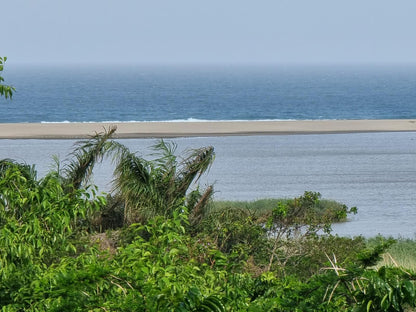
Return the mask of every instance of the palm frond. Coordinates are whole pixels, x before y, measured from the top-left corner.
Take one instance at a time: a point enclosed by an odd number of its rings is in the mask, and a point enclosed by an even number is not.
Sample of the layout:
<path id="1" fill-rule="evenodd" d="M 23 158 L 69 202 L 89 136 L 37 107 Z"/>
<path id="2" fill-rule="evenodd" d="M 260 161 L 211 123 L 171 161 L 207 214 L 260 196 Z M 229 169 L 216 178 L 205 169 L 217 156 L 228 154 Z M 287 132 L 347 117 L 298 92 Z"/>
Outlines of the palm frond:
<path id="1" fill-rule="evenodd" d="M 189 217 L 191 224 L 195 225 L 196 224 L 200 222 L 206 212 L 205 210 L 206 210 L 207 205 L 213 194 L 214 190 L 212 185 L 210 185 L 201 196 L 197 202 L 194 206 L 195 207 L 188 207 L 188 208 L 191 212 Z"/>
<path id="2" fill-rule="evenodd" d="M 177 158 L 175 154 L 177 148 L 177 144 L 173 142 L 167 142 L 162 139 L 152 146 L 152 149 L 155 151 L 149 156 L 157 157 L 153 161 L 159 171 L 161 181 L 162 179 L 166 183 L 173 183 L 175 177 L 177 165 Z"/>
<path id="3" fill-rule="evenodd" d="M 125 201 L 125 206 L 126 212 L 125 221 L 130 224 L 133 219 L 144 219 L 146 214 L 152 214 L 153 210 L 158 209 L 157 200 L 160 196 L 155 188 L 154 180 L 151 174 L 152 172 L 152 163 L 125 149 L 119 156 L 118 162 L 114 171 L 113 190 L 118 193 L 121 198 Z"/>
<path id="4" fill-rule="evenodd" d="M 75 143 L 76 149 L 69 155 L 73 158 L 69 160 L 69 163 L 64 166 L 63 170 L 65 187 L 71 186 L 72 189 L 79 189 L 83 183 L 87 182 L 90 178 L 95 164 L 101 161 L 108 152 L 114 150 L 116 147 L 110 139 L 116 130 L 116 126 L 113 126 L 101 133 L 97 133 L 86 140 L 82 140 Z"/>
<path id="5" fill-rule="evenodd" d="M 213 146 L 203 147 L 204 148 L 195 149 L 190 152 L 189 156 L 184 159 L 181 164 L 181 168 L 177 174 L 176 181 L 177 179 L 177 188 L 178 192 L 184 195 L 189 188 L 192 182 L 197 182 L 202 175 L 209 170 L 215 158 L 215 154 Z"/>

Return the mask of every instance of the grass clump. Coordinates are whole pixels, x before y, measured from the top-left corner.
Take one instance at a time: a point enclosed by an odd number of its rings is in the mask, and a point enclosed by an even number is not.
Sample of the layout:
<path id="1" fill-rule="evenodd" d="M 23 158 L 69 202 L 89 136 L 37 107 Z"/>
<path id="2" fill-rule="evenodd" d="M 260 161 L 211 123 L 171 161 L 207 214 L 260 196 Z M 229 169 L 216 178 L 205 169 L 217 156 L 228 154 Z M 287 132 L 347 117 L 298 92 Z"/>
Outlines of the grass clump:
<path id="1" fill-rule="evenodd" d="M 377 267 L 386 266 L 398 267 L 416 272 L 416 240 L 408 238 L 398 238 L 382 255 L 382 259 L 378 262 Z M 368 239 L 368 245 L 373 245 L 377 243 L 384 238 L 378 237 Z"/>

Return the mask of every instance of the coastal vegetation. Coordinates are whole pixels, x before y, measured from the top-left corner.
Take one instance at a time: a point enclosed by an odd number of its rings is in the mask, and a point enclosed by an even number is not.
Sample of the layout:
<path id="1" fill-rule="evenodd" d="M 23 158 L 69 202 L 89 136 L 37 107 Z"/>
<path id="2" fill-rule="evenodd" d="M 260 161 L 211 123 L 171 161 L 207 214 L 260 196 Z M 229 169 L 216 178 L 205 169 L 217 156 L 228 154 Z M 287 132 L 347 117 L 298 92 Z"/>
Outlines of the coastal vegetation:
<path id="1" fill-rule="evenodd" d="M 331 234 L 331 223 L 344 221 L 357 210 L 332 201 L 323 200 L 319 193 L 308 191 L 297 198 L 281 200 L 264 200 L 250 203 L 213 201 L 213 185 L 202 190 L 197 184 L 199 177 L 208 171 L 215 158 L 214 147 L 205 147 L 192 150 L 181 156 L 176 156 L 174 144 L 160 140 L 153 147 L 154 153 L 148 158 L 130 150 L 112 137 L 117 129 L 112 128 L 77 143 L 67 161 L 56 160 L 56 166 L 45 176 L 39 179 L 34 166 L 8 159 L 0 160 L 0 311 L 318 311 L 412 311 L 416 305 L 415 273 L 412 266 L 387 263 L 382 256 L 401 256 L 398 246 L 413 249 L 413 242 L 378 237 L 373 239 L 339 237 Z M 114 187 L 110 194 L 102 195 L 91 182 L 94 166 L 108 156 L 114 164 Z"/>
<path id="2" fill-rule="evenodd" d="M 213 163 L 215 155 L 213 147 L 195 149 L 180 157 L 175 154 L 175 144 L 162 141 L 157 142 L 149 161 L 113 139 L 116 129 L 112 128 L 77 144 L 66 162 L 56 161 L 56 166 L 44 177 L 38 179 L 35 166 L 8 159 L 0 160 L 0 311 L 412 311 L 416 303 L 415 272 L 409 262 L 398 263 L 395 257 L 404 258 L 401 249 L 412 250 L 414 241 L 377 238 L 372 239 L 339 237 L 331 234 L 331 223 L 344 221 L 357 210 L 332 201 L 323 200 L 318 192 L 306 192 L 298 198 L 279 200 L 270 199 L 251 202 L 216 202 L 212 200 L 213 186 L 191 188 Z M 101 195 L 90 182 L 94 165 L 109 156 L 114 164 L 114 189 L 109 195 Z"/>
<path id="3" fill-rule="evenodd" d="M 0 311 L 415 311 L 416 302 L 415 275 L 416 262 L 415 241 L 408 239 L 395 240 L 378 237 L 372 239 L 340 237 L 331 234 L 331 223 L 346 222 L 349 214 L 357 212 L 355 207 L 349 208 L 340 203 L 323 199 L 319 193 L 307 191 L 301 197 L 290 199 L 267 199 L 251 202 L 213 202 L 214 185 L 202 190 L 196 183 L 215 161 L 214 147 L 199 148 L 177 157 L 175 144 L 161 140 L 153 146 L 154 153 L 147 159 L 113 139 L 116 129 L 111 128 L 77 144 L 67 160 L 61 163 L 57 158 L 54 168 L 45 176 L 38 178 L 35 166 L 8 159 L 0 160 Z M 94 166 L 106 157 L 111 158 L 114 165 L 113 188 L 110 194 L 101 194 L 91 182 Z M 2 83 L 5 79 L 1 76 L 7 57 L 0 58 L 0 97 L 11 98 L 15 89 Z"/>
<path id="4" fill-rule="evenodd" d="M 11 86 L 3 84 L 4 80 L 3 76 L 2 78 L 2 73 L 4 69 L 4 63 L 6 62 L 7 58 L 8 57 L 0 57 L 0 97 L 5 97 L 6 99 L 10 98 L 11 100 L 14 90 L 15 92 L 15 88 Z"/>

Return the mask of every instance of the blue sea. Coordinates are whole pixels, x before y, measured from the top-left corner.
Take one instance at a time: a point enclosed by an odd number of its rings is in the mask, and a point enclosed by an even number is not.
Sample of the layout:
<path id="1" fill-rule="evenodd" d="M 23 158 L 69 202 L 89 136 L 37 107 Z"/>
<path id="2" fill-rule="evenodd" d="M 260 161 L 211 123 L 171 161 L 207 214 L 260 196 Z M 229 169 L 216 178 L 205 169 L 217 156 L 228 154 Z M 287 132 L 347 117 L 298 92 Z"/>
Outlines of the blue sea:
<path id="1" fill-rule="evenodd" d="M 0 122 L 85 122 L 110 121 L 221 120 L 294 120 L 317 119 L 399 119 L 416 118 L 416 66 L 229 66 L 184 66 L 137 66 L 105 66 L 17 67 L 9 67 L 4 74 L 5 81 L 17 88 L 12 101 L 1 100 Z"/>
<path id="2" fill-rule="evenodd" d="M 140 66 L 124 67 L 42 67 L 14 68 L 10 66 L 4 74 L 5 80 L 17 88 L 12 101 L 0 100 L 0 122 L 78 122 L 113 121 L 284 120 L 323 119 L 416 119 L 416 67 L 358 67 L 319 67 L 315 66 L 297 67 L 147 67 Z M 352 217 L 349 222 L 333 226 L 336 234 L 351 236 L 373 236 L 379 233 L 386 236 L 416 237 L 416 132 L 400 132 L 395 133 L 371 133 L 210 137 L 173 139 L 178 145 L 178 154 L 187 149 L 210 145 L 215 147 L 216 158 L 211 170 L 200 181 L 202 185 L 214 183 L 214 199 L 249 200 L 300 196 L 305 191 L 321 192 L 323 198 L 333 199 L 358 208 L 358 214 Z M 40 177 L 53 167 L 52 154 L 64 161 L 73 148 L 74 140 L 0 140 L 0 158 L 10 158 L 36 165 Z M 102 191 L 110 191 L 113 166 L 108 160 L 94 170 L 94 181 Z M 149 147 L 156 142 L 151 139 L 128 139 L 121 142 L 146 158 L 150 152 Z"/>

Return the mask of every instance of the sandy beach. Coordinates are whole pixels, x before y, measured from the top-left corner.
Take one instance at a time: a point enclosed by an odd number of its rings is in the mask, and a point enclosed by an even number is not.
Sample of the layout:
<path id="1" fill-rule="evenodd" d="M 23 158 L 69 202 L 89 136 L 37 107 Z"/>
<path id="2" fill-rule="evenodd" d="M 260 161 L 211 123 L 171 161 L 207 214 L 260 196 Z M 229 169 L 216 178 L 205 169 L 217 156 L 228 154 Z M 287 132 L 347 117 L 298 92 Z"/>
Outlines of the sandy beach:
<path id="1" fill-rule="evenodd" d="M 294 121 L 220 121 L 198 122 L 147 122 L 99 123 L 6 123 L 0 124 L 0 139 L 75 139 L 88 137 L 111 126 L 117 126 L 116 137 L 121 138 L 158 138 L 220 136 L 249 135 L 267 135 L 310 134 L 339 133 L 368 132 L 379 132 L 416 131 L 416 120 L 404 119 L 394 120 L 316 120 Z"/>

